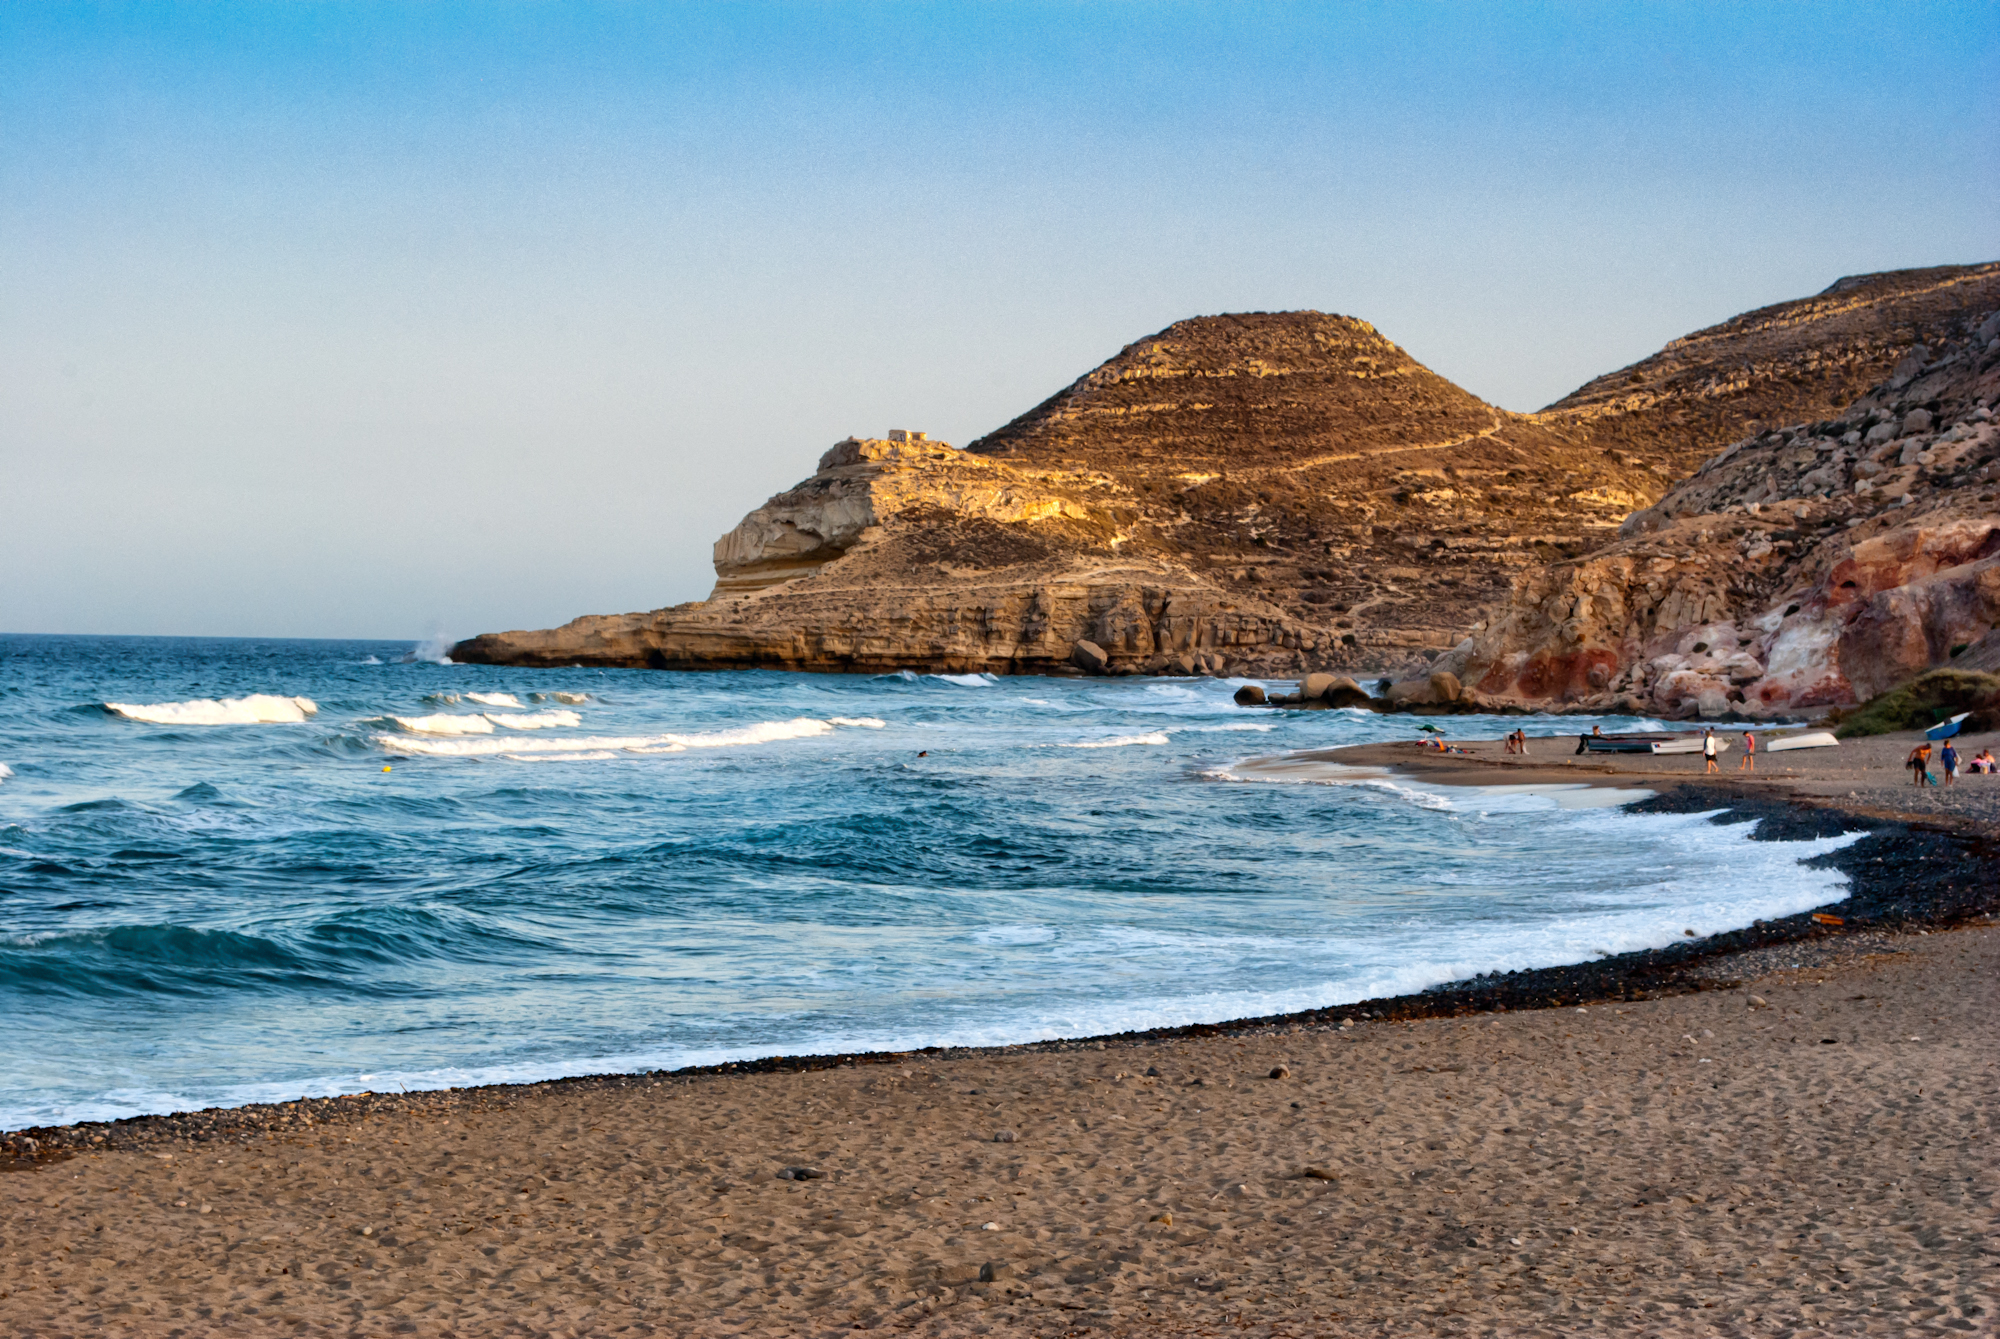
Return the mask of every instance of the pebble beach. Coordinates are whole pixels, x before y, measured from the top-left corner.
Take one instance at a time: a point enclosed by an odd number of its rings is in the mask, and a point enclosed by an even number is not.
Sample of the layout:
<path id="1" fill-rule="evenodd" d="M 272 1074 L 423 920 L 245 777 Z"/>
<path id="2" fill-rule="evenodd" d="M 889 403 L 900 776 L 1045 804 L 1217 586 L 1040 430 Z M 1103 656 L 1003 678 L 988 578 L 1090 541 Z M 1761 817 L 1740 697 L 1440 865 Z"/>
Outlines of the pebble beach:
<path id="1" fill-rule="evenodd" d="M 1912 905 L 1864 842 L 1842 853 L 1857 884 L 1847 924 L 1764 925 L 1669 951 L 1285 1018 L 1030 1046 L 806 1059 L 454 1091 L 346 1097 L 29 1132 L 0 1158 L 0 1324 L 20 1336 L 150 1335 L 1176 1335 L 1957 1334 L 1991 1330 L 1996 1308 L 1994 1112 L 2000 1108 L 2000 925 L 1949 867 L 1991 853 L 1980 833 L 1880 813 L 1869 842 L 1922 841 L 1894 863 L 1947 867 Z M 1772 824 L 1841 820 L 1775 778 L 1762 803 Z M 1345 761 L 1405 769 L 1413 750 L 1398 755 Z M 1720 794 L 1690 777 L 1684 805 Z"/>

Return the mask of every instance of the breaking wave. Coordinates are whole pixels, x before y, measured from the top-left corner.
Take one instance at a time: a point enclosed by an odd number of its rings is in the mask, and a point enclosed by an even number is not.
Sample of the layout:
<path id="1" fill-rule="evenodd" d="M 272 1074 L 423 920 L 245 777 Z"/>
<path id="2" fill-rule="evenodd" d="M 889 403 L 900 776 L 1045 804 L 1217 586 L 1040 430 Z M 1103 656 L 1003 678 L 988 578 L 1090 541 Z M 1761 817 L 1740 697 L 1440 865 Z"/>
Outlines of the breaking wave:
<path id="1" fill-rule="evenodd" d="M 531 701 L 538 704 L 552 701 L 569 705 L 580 705 L 591 700 L 591 696 L 587 693 L 577 692 L 554 691 L 554 692 L 536 692 L 529 695 Z"/>
<path id="2" fill-rule="evenodd" d="M 1066 743 L 1059 747 L 1083 749 L 1098 749 L 1145 745 L 1165 745 L 1169 743 L 1169 735 L 1163 730 L 1140 735 L 1120 736 L 1101 740 Z"/>
<path id="3" fill-rule="evenodd" d="M 547 728 L 572 728 L 580 725 L 581 719 L 577 713 L 562 709 L 522 714 L 437 714 L 420 717 L 389 717 L 404 729 L 417 733 L 440 735 L 490 735 L 497 726 L 512 730 L 531 730 Z"/>
<path id="4" fill-rule="evenodd" d="M 583 760 L 581 755 L 652 754 L 676 753 L 691 749 L 744 746 L 832 734 L 837 725 L 831 721 L 802 717 L 786 721 L 762 722 L 734 729 L 693 733 L 665 733 L 635 736 L 513 740 L 499 739 L 424 739 L 393 735 L 375 735 L 373 741 L 388 751 L 412 755 L 448 757 L 515 757 L 574 755 L 563 760 Z M 573 715 L 569 713 L 546 713 L 552 715 Z"/>
<path id="5" fill-rule="evenodd" d="M 482 705 L 494 707 L 520 708 L 524 705 L 512 694 L 496 692 L 491 693 L 465 692 L 464 700 Z"/>
<path id="6" fill-rule="evenodd" d="M 240 698 L 195 700 L 155 704 L 130 704 L 110 702 L 103 704 L 108 711 L 132 720 L 169 725 L 214 725 L 280 723 L 300 723 L 318 711 L 317 704 L 308 698 L 255 694 Z"/>
<path id="7" fill-rule="evenodd" d="M 416 644 L 402 658 L 402 663 L 428 663 L 448 665 L 453 663 L 447 655 L 452 643 L 444 634 L 438 632 Z"/>

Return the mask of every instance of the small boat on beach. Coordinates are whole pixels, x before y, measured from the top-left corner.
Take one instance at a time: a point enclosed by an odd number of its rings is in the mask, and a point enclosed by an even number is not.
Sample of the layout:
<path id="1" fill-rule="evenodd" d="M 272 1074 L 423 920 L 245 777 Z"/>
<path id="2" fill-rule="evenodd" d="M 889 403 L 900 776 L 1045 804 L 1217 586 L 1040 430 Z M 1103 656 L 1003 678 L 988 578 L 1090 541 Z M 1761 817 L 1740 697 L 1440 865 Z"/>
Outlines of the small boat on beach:
<path id="1" fill-rule="evenodd" d="M 1950 718 L 1946 721 L 1930 728 L 1924 733 L 1927 739 L 1937 741 L 1957 735 L 1963 722 L 1970 716 L 1971 712 L 1964 712 Z"/>
<path id="2" fill-rule="evenodd" d="M 1765 747 L 1765 751 L 1772 752 L 1838 746 L 1838 740 L 1831 732 L 1819 731 L 1795 735 L 1780 736 L 1772 739 Z"/>
<path id="3" fill-rule="evenodd" d="M 1586 751 L 1593 753 L 1654 753 L 1656 745 L 1653 739 L 1630 736 L 1591 736 L 1584 739 Z"/>
<path id="4" fill-rule="evenodd" d="M 1692 754 L 1702 752 L 1704 735 L 1677 735 L 1666 741 L 1655 744 L 1652 751 L 1656 754 Z M 1731 744 L 1726 736 L 1719 733 L 1715 737 L 1718 754 L 1727 751 Z"/>

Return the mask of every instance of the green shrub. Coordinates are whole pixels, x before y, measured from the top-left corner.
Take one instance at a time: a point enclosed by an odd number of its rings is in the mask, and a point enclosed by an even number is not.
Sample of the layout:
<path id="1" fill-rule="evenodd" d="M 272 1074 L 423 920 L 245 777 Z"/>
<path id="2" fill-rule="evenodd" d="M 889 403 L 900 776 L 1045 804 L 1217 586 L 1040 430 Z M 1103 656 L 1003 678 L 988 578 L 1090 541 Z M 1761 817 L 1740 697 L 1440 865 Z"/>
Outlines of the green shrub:
<path id="1" fill-rule="evenodd" d="M 1975 713 L 1962 726 L 1963 733 L 1979 733 L 1993 729 L 1995 718 L 2000 716 L 2000 676 L 1952 669 L 1934 669 L 1882 694 L 1842 718 L 1835 731 L 1837 738 L 1850 738 L 1905 730 L 1926 729 L 1963 711 Z"/>

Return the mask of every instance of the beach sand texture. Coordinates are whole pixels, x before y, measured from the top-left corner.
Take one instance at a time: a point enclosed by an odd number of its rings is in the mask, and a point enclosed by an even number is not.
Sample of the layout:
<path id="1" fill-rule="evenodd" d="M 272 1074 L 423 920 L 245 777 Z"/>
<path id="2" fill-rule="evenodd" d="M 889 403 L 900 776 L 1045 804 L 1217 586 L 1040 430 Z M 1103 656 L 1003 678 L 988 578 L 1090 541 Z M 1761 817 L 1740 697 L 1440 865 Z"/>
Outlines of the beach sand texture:
<path id="1" fill-rule="evenodd" d="M 0 1330 L 11 1335 L 836 1335 L 863 1328 L 931 1335 L 1993 1333 L 1996 1313 L 1995 1114 L 2000 1105 L 2000 926 L 1837 940 L 1745 954 L 1745 969 L 1786 969 L 1731 989 L 1595 1007 L 1035 1051 L 924 1056 L 834 1070 L 465 1091 L 386 1118 L 348 1117 L 300 1133 L 81 1154 L 0 1174 Z M 778 1180 L 794 1164 L 823 1170 L 823 1180 Z"/>
<path id="2" fill-rule="evenodd" d="M 1701 755 L 1576 754 L 1576 733 L 1530 738 L 1527 756 L 1507 755 L 1503 740 L 1451 739 L 1464 755 L 1438 754 L 1413 741 L 1353 746 L 1306 754 L 1345 765 L 1382 767 L 1435 783 L 1452 785 L 1579 784 L 1658 788 L 1692 781 L 1715 788 L 1719 807 L 1727 804 L 1731 791 L 1778 793 L 1852 812 L 1942 824 L 1991 834 L 2000 832 L 2000 775 L 1961 775 L 1954 785 L 1915 787 L 1904 761 L 1923 734 L 1912 730 L 1841 741 L 1837 747 L 1768 753 L 1773 735 L 1758 729 L 1759 751 L 1753 771 L 1740 770 L 1742 725 L 1718 726 L 1718 737 L 1730 743 L 1715 776 L 1707 776 Z M 1968 760 L 1983 747 L 2000 748 L 2000 737 L 1989 733 L 1956 739 L 1959 754 Z M 1930 772 L 1942 781 L 1942 769 L 1934 754 Z"/>

